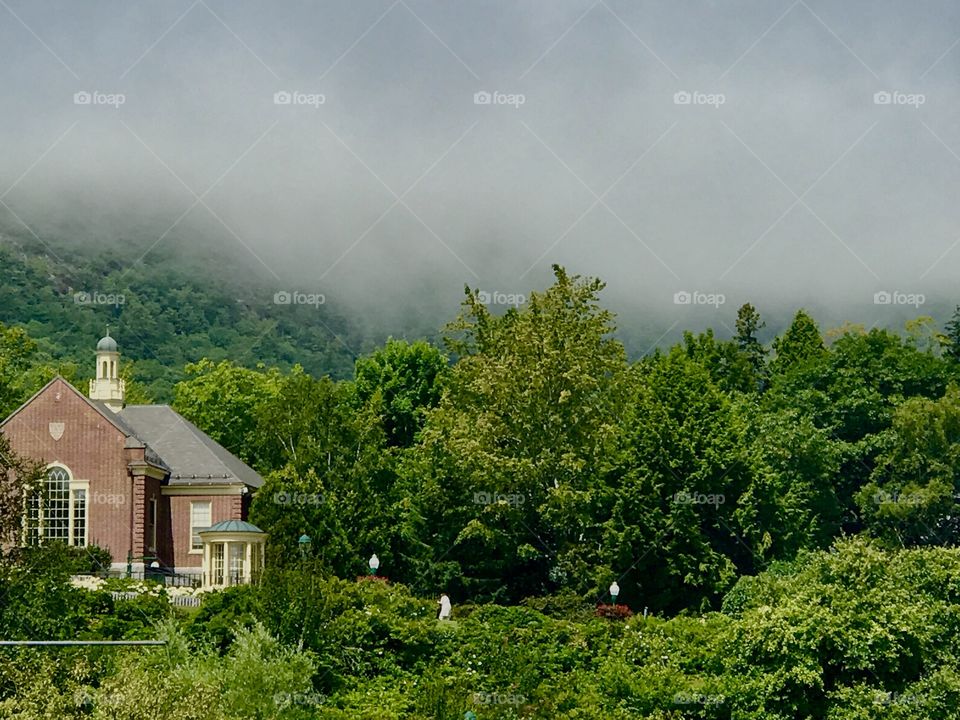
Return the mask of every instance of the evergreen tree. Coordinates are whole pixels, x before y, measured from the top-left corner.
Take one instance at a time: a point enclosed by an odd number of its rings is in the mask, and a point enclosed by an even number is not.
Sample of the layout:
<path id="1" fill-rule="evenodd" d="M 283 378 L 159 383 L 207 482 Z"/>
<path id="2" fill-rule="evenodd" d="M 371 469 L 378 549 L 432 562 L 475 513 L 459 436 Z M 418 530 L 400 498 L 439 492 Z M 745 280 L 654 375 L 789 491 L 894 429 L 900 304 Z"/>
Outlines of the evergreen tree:
<path id="1" fill-rule="evenodd" d="M 762 387 L 765 370 L 767 351 L 758 340 L 757 334 L 765 325 L 755 307 L 751 303 L 746 303 L 739 308 L 736 323 L 737 334 L 735 339 L 740 350 L 748 359 L 756 374 L 758 387 Z"/>
<path id="2" fill-rule="evenodd" d="M 826 351 L 820 331 L 814 319 L 805 310 L 799 309 L 791 324 L 784 334 L 778 337 L 773 344 L 776 355 L 772 363 L 772 369 L 779 374 L 783 374 L 813 359 L 823 357 Z"/>
<path id="3" fill-rule="evenodd" d="M 955 310 L 950 321 L 945 327 L 947 341 L 945 351 L 946 356 L 952 361 L 956 363 L 960 363 L 960 305 L 958 305 Z"/>

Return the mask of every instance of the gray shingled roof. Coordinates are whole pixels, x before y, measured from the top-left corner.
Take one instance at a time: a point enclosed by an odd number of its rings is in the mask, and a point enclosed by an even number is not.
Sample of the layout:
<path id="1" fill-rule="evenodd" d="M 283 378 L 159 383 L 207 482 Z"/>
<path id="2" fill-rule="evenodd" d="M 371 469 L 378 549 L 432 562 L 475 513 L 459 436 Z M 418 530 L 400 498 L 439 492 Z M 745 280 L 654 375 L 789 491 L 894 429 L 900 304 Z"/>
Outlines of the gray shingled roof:
<path id="1" fill-rule="evenodd" d="M 225 532 L 237 532 L 264 533 L 261 529 L 250 523 L 240 520 L 233 519 L 219 522 L 210 527 L 206 530 L 200 531 L 201 537 L 204 533 Z"/>
<path id="2" fill-rule="evenodd" d="M 259 474 L 176 412 L 169 405 L 135 405 L 126 407 L 115 416 L 142 442 L 157 453 L 171 470 L 169 485 L 180 485 L 220 483 L 228 484 L 240 482 L 255 488 L 261 487 L 265 481 Z"/>

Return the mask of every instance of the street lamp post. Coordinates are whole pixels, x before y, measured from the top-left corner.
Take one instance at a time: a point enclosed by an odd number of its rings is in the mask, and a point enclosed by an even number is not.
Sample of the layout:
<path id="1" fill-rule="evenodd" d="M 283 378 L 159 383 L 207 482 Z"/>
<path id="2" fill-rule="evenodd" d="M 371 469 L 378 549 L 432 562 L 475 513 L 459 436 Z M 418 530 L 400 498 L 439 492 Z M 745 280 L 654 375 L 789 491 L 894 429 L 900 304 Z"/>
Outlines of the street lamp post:
<path id="1" fill-rule="evenodd" d="M 308 554 L 312 543 L 311 538 L 307 535 L 303 533 L 298 540 L 298 544 L 301 557 L 305 558 Z"/>
<path id="2" fill-rule="evenodd" d="M 373 554 L 369 560 L 368 563 L 370 571 L 370 574 L 375 576 L 380 565 L 380 561 L 376 554 Z"/>

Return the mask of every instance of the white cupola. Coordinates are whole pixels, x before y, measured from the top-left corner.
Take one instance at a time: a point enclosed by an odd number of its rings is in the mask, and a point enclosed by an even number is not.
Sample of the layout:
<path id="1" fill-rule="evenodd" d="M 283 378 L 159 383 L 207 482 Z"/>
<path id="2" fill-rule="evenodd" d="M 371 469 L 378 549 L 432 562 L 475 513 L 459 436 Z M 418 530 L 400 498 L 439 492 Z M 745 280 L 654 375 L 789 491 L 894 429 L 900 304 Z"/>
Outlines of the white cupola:
<path id="1" fill-rule="evenodd" d="M 118 412 L 123 409 L 125 396 L 125 381 L 119 377 L 119 355 L 117 343 L 109 334 L 109 328 L 106 335 L 98 342 L 96 350 L 96 366 L 95 379 L 90 381 L 89 392 L 90 399 L 102 402 L 114 412 Z"/>

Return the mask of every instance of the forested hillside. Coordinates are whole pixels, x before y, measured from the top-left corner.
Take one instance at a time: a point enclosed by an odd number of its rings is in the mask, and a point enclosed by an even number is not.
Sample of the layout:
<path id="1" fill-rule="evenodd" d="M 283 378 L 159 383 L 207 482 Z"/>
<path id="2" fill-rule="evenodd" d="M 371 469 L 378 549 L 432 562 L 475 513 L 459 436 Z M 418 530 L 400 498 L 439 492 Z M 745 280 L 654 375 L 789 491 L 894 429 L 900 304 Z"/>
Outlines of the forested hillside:
<path id="1" fill-rule="evenodd" d="M 24 327 L 37 342 L 41 360 L 67 375 L 85 379 L 89 373 L 92 343 L 104 334 L 107 324 L 127 357 L 128 377 L 136 379 L 146 395 L 160 401 L 170 401 L 173 384 L 182 378 L 184 365 L 204 358 L 225 359 L 252 367 L 259 363 L 286 368 L 298 363 L 313 374 L 349 377 L 355 356 L 368 342 L 340 316 L 333 301 L 317 306 L 275 304 L 274 295 L 279 290 L 249 277 L 225 254 L 211 257 L 165 253 L 163 260 L 150 256 L 148 263 L 131 264 L 141 253 L 135 250 L 72 248 L 67 244 L 42 244 L 27 234 L 0 233 L 0 265 L 5 279 L 0 284 L 0 323 Z"/>

